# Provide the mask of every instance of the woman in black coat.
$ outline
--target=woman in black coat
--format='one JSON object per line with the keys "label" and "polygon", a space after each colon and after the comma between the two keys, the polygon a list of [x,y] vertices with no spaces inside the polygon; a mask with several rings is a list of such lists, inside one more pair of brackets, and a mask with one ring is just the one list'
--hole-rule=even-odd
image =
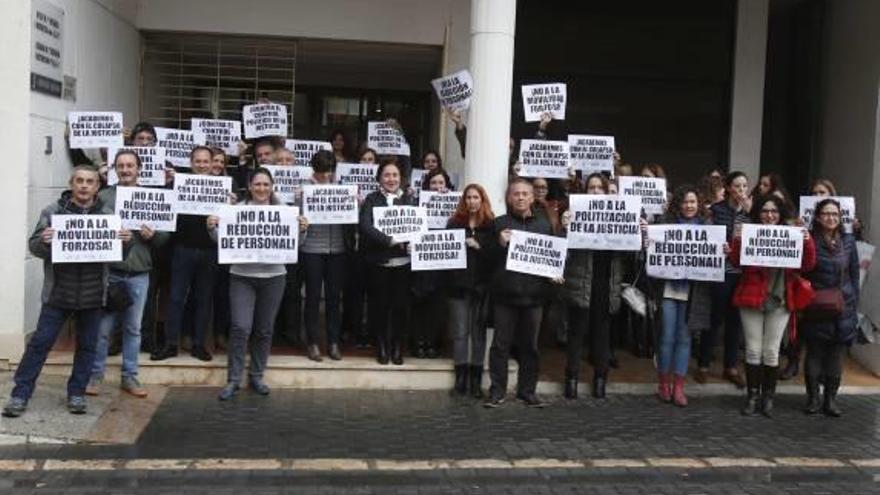
{"label": "woman in black coat", "polygon": [[[817,203],[811,231],[816,243],[817,261],[815,268],[807,276],[815,290],[838,288],[842,293],[844,304],[842,312],[836,316],[828,318],[817,318],[809,314],[809,308],[805,316],[802,329],[807,348],[805,370],[805,380],[808,399],[805,414],[816,414],[821,410],[827,416],[838,417],[842,414],[836,403],[836,397],[841,381],[843,355],[846,349],[857,337],[857,310],[859,299],[859,260],[854,237],[843,232],[840,205],[835,199],[826,199]],[[824,402],[820,405],[819,394],[820,377],[824,385]]]}
{"label": "woman in black coat", "polygon": [[401,167],[396,156],[382,159],[377,171],[377,181],[380,187],[366,197],[361,207],[359,222],[360,242],[359,249],[368,267],[368,326],[377,340],[377,361],[381,364],[388,364],[389,358],[393,364],[403,365],[402,348],[408,322],[410,282],[410,258],[406,242],[399,242],[374,227],[373,208],[406,205],[414,205],[414,199],[401,186]]}

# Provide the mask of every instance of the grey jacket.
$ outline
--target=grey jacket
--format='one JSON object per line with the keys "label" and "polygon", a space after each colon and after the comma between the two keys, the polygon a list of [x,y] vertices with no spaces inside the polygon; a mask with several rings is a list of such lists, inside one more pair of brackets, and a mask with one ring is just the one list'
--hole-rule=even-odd
{"label": "grey jacket", "polygon": [[[591,299],[593,272],[593,250],[569,250],[567,255],[564,276],[565,300],[570,304],[583,308],[589,308]],[[610,305],[608,314],[615,314],[620,307],[624,268],[622,255],[613,254],[610,258],[609,297]]]}

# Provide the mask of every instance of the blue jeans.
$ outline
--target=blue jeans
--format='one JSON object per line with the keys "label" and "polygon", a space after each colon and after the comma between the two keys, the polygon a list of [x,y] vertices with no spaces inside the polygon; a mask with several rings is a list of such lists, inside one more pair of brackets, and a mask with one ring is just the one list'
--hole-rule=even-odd
{"label": "blue jeans", "polygon": [[662,302],[662,328],[658,358],[658,371],[662,373],[673,373],[677,375],[684,376],[687,372],[691,348],[691,338],[687,323],[688,302],[664,298]]}
{"label": "blue jeans", "polygon": [[178,245],[174,248],[171,265],[171,278],[168,313],[166,325],[166,346],[172,348],[178,347],[184,315],[184,309],[188,293],[195,303],[192,342],[193,349],[204,347],[204,336],[210,315],[217,269],[216,249],[208,249],[190,248]]}
{"label": "blue jeans", "polygon": [[132,305],[120,312],[106,312],[101,320],[96,352],[96,356],[91,373],[92,378],[103,378],[105,370],[110,338],[118,323],[122,328],[123,336],[121,377],[136,377],[138,373],[138,359],[141,341],[141,327],[144,309],[147,299],[150,279],[149,272],[139,273],[130,273],[119,271],[110,271],[109,284],[120,283],[124,284],[128,293],[132,300]]}
{"label": "blue jeans", "polygon": [[12,397],[29,400],[33,393],[36,381],[64,323],[70,316],[75,315],[77,319],[76,330],[76,346],[72,371],[67,386],[68,396],[83,396],[89,380],[91,367],[94,361],[101,316],[103,312],[101,308],[77,310],[63,309],[43,303],[35,331],[28,343],[24,354],[17,368],[14,378],[15,386],[11,392]]}

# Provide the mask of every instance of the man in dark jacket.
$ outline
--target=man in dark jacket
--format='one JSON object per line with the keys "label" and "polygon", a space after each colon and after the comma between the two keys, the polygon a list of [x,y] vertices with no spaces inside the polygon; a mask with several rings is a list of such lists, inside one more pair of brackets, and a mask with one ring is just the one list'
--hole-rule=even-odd
{"label": "man in dark jacket", "polygon": [[[31,254],[44,260],[44,278],[41,309],[36,330],[30,339],[14,376],[15,386],[3,411],[5,417],[18,417],[25,411],[44,363],[65,321],[72,316],[77,317],[76,346],[72,372],[67,385],[67,409],[74,414],[86,413],[85,390],[89,380],[90,368],[94,361],[101,314],[106,298],[108,263],[81,263],[53,264],[51,246],[55,231],[51,224],[52,215],[62,214],[73,215],[112,214],[97,196],[100,183],[99,173],[93,167],[80,165],[74,168],[69,184],[71,189],[64,192],[59,200],[43,209],[29,241]],[[127,244],[132,233],[122,230],[118,235]]]}
{"label": "man in dark jacket", "polygon": [[532,208],[534,201],[534,192],[531,183],[524,179],[516,179],[509,184],[507,194],[508,214],[496,218],[495,227],[501,249],[497,267],[492,278],[491,289],[494,305],[494,333],[489,356],[489,368],[491,383],[489,400],[485,403],[485,407],[498,407],[504,402],[507,388],[508,362],[511,347],[516,341],[518,352],[517,398],[530,406],[540,407],[544,405],[535,393],[538,375],[538,359],[537,338],[542,318],[542,307],[547,295],[548,281],[540,277],[507,270],[505,266],[506,253],[513,230],[518,230],[551,236],[551,226],[545,217],[534,215]]}

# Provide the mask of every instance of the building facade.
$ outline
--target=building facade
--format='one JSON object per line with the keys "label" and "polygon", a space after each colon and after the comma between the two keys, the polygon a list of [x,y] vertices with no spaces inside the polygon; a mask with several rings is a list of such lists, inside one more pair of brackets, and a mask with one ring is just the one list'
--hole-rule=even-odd
{"label": "building facade", "polygon": [[[0,88],[6,191],[1,198],[0,276],[6,285],[0,293],[0,360],[18,356],[36,323],[42,279],[41,262],[28,254],[25,241],[41,208],[65,189],[70,167],[64,139],[66,113],[73,110],[114,110],[123,112],[127,125],[144,119],[168,127],[186,126],[191,117],[234,118],[241,104],[263,97],[290,105],[293,136],[309,139],[326,137],[333,128],[344,127],[354,140],[363,139],[364,122],[393,116],[402,122],[415,152],[438,147],[448,168],[489,188],[498,211],[506,178],[508,136],[527,137],[530,130],[522,121],[518,85],[535,82],[567,82],[570,89],[569,116],[562,130],[614,134],[627,161],[664,163],[675,181],[691,180],[711,166],[742,170],[755,179],[761,171],[779,171],[799,187],[818,175],[832,179],[843,193],[854,195],[869,239],[880,233],[880,153],[878,113],[880,35],[872,23],[880,17],[880,2],[869,0],[683,0],[672,6],[637,0],[619,2],[507,0],[2,0]],[[36,9],[62,11],[60,69],[65,83],[60,97],[32,89]],[[429,79],[466,68],[475,76],[475,95],[467,119],[469,131],[465,159],[430,90]],[[880,322],[879,277],[875,266],[864,295],[863,310]]]}

